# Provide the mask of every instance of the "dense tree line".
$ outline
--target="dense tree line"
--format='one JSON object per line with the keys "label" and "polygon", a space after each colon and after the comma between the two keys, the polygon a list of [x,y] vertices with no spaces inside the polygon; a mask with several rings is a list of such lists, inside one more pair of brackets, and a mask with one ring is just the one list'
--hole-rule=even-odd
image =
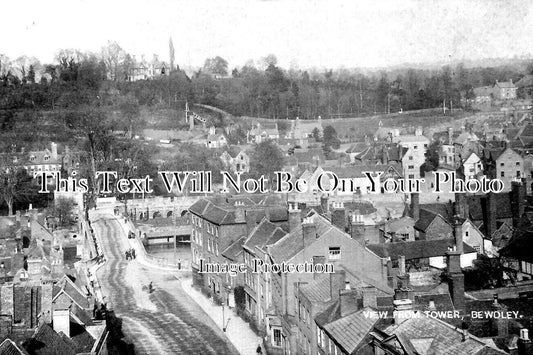
{"label": "dense tree line", "polygon": [[[207,104],[219,107],[236,115],[276,118],[305,118],[351,116],[440,107],[465,107],[466,99],[473,97],[473,87],[493,85],[496,80],[518,80],[529,70],[520,65],[485,68],[468,68],[463,65],[445,66],[439,69],[420,69],[406,68],[375,72],[343,69],[333,70],[302,70],[294,68],[286,70],[278,66],[275,56],[271,55],[255,63],[251,61],[242,67],[229,70],[227,61],[220,57],[208,58],[202,68],[189,76],[173,63],[169,74],[152,80],[129,81],[131,70],[141,63],[126,52],[115,42],[109,42],[99,54],[84,53],[73,50],[63,50],[59,52],[54,64],[42,65],[27,58],[10,62],[5,56],[0,56],[0,109],[40,108],[51,109],[75,106],[98,98],[101,105],[117,105],[121,96],[128,95],[134,98],[139,105],[154,105],[163,104],[182,108],[185,101]],[[169,56],[174,57],[172,39],[169,40]]]}

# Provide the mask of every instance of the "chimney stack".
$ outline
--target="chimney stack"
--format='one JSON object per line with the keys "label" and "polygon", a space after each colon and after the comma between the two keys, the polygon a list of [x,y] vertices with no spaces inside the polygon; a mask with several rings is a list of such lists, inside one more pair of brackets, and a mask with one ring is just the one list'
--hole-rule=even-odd
{"label": "chimney stack", "polygon": [[526,195],[527,191],[525,179],[521,179],[520,181],[512,181],[511,198],[511,206],[513,218],[513,227],[517,226],[520,219],[524,212],[526,203]]}
{"label": "chimney stack", "polygon": [[453,127],[449,127],[448,130],[448,144],[451,145],[453,144]]}
{"label": "chimney stack", "polygon": [[330,296],[331,300],[337,300],[342,290],[345,290],[346,279],[345,276],[345,271],[343,270],[339,270],[334,273],[330,273],[329,275],[330,279]]}
{"label": "chimney stack", "polygon": [[[313,256],[313,265],[320,264],[325,264],[325,256]],[[313,273],[313,278],[316,279],[320,274],[316,273]]]}
{"label": "chimney stack", "polygon": [[520,336],[518,340],[518,354],[520,355],[533,354],[533,345],[529,337],[527,328],[524,328],[520,329]]}
{"label": "chimney stack", "polygon": [[411,313],[413,310],[413,301],[410,299],[399,299],[393,301],[394,309],[393,313],[394,317],[394,324],[399,325],[397,324],[401,324],[404,321],[409,318],[413,318]]}
{"label": "chimney stack", "polygon": [[288,205],[288,215],[289,231],[291,232],[299,226],[301,222],[301,212],[298,207],[296,203],[297,202],[289,202]]}
{"label": "chimney stack", "polygon": [[249,210],[244,212],[245,214],[246,227],[247,236],[250,235],[250,234],[255,227],[257,222],[256,219],[256,215],[255,211]]}
{"label": "chimney stack", "polygon": [[398,259],[398,266],[397,283],[395,291],[394,299],[412,299],[412,290],[410,286],[410,275],[406,271],[406,267],[405,256],[401,255]]}
{"label": "chimney stack", "polygon": [[354,211],[354,214],[352,214],[350,222],[350,235],[352,239],[356,240],[362,244],[363,245],[365,245],[365,227],[362,215],[358,214],[358,211]]}
{"label": "chimney stack", "polygon": [[320,198],[320,206],[321,204],[322,213],[325,214],[329,212],[329,204],[328,199],[329,201],[328,195],[324,194],[322,194]]}
{"label": "chimney stack", "polygon": [[447,261],[447,274],[449,290],[452,300],[455,309],[464,313],[465,307],[464,284],[464,276],[462,272],[461,265],[461,254],[458,250],[453,250],[446,253]]}
{"label": "chimney stack", "polygon": [[344,317],[358,310],[358,304],[356,296],[357,294],[355,290],[348,289],[344,289],[339,291],[340,311],[340,317]]}
{"label": "chimney stack", "polygon": [[[509,334],[509,323],[508,319],[504,318],[499,318],[495,317],[490,319],[491,326],[493,333],[498,335],[496,336],[506,338]],[[502,315],[507,311],[507,307],[504,305],[498,302],[498,294],[493,294],[494,301],[491,306],[492,310],[496,312],[501,312]]]}
{"label": "chimney stack", "polygon": [[62,310],[56,309],[57,310],[53,310],[53,329],[58,333],[62,332],[68,337],[70,337],[70,311],[71,310],[67,309]]}
{"label": "chimney stack", "polygon": [[463,254],[463,237],[462,224],[462,220],[458,218],[456,218],[454,222],[454,234],[456,250],[458,253]]}
{"label": "chimney stack", "polygon": [[235,222],[238,223],[244,223],[246,222],[245,209],[245,205],[243,201],[236,200],[234,205],[235,207]]}
{"label": "chimney stack", "polygon": [[344,204],[341,200],[340,202],[334,202],[333,205],[333,209],[331,214],[331,218],[332,224],[338,228],[343,231],[345,231],[346,217]]}
{"label": "chimney stack", "polygon": [[418,221],[420,213],[419,198],[419,193],[411,193],[411,207],[410,205],[411,217],[416,221],[414,222]]}
{"label": "chimney stack", "polygon": [[485,207],[484,219],[483,223],[486,227],[486,236],[489,240],[491,238],[493,233],[497,230],[497,214],[498,208],[496,198],[496,193],[489,192],[484,199]]}
{"label": "chimney stack", "polygon": [[455,193],[454,214],[455,216],[467,219],[469,218],[469,208],[466,195],[465,193]]}
{"label": "chimney stack", "polygon": [[363,307],[369,307],[375,309],[377,309],[377,289],[374,287],[365,287],[362,289],[363,303]]}
{"label": "chimney stack", "polygon": [[58,156],[57,149],[57,144],[53,142],[51,144],[51,156],[53,160],[57,160]]}
{"label": "chimney stack", "polygon": [[316,226],[314,222],[311,217],[305,217],[302,223],[302,231],[303,237],[304,247],[311,244],[313,240],[317,239]]}

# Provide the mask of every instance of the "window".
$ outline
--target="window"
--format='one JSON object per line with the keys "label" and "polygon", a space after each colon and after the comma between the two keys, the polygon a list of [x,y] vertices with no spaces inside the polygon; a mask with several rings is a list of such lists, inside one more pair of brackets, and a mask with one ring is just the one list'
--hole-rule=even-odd
{"label": "window", "polygon": [[505,173],[503,170],[500,175],[502,176],[500,177],[505,177]]}
{"label": "window", "polygon": [[408,169],[414,169],[414,165],[410,165],[409,164]]}
{"label": "window", "polygon": [[499,164],[501,165],[499,166],[504,167],[504,163],[503,162]]}
{"label": "window", "polygon": [[329,259],[332,260],[340,260],[341,258],[341,252],[340,247],[330,247],[329,250]]}
{"label": "window", "polygon": [[520,166],[520,162],[517,161],[516,164],[516,166]]}
{"label": "window", "polygon": [[414,145],[414,149],[418,149],[418,145]]}
{"label": "window", "polygon": [[521,172],[519,171],[516,172],[516,177],[519,178],[521,177]]}
{"label": "window", "polygon": [[45,157],[44,155],[44,160],[47,161],[48,161],[50,157],[47,155]]}
{"label": "window", "polygon": [[428,148],[428,144],[424,144],[424,148]]}
{"label": "window", "polygon": [[408,179],[414,179],[415,177],[415,175],[413,174],[409,174],[408,177]]}
{"label": "window", "polygon": [[281,329],[277,328],[273,328],[273,343],[272,345],[276,347],[281,347],[282,343],[281,342]]}
{"label": "window", "polygon": [[409,156],[408,160],[409,158],[409,160],[413,160],[413,156]]}

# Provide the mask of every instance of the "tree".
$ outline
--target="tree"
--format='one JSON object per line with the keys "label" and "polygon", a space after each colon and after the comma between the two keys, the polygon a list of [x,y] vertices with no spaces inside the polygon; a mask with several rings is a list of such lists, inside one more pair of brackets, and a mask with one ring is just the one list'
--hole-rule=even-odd
{"label": "tree", "polygon": [[284,154],[274,141],[270,140],[266,140],[256,145],[252,153],[251,164],[251,172],[258,177],[262,175],[270,179],[274,171],[281,171],[284,164]]}
{"label": "tree", "polygon": [[73,217],[73,214],[75,206],[75,201],[70,198],[61,197],[54,201],[54,211],[53,209],[54,216],[58,218],[60,226],[66,227],[71,225],[76,222]]}
{"label": "tree", "polygon": [[422,177],[425,176],[425,173],[435,170],[439,165],[439,155],[440,143],[437,141],[433,141],[429,146],[425,154],[425,160],[424,164],[422,164],[420,168]]}
{"label": "tree", "polygon": [[34,66],[33,64],[29,66],[28,75],[27,73],[27,78],[28,82],[33,83],[35,83],[35,71]]}
{"label": "tree", "polygon": [[338,149],[340,146],[340,140],[338,139],[336,130],[330,125],[328,125],[324,127],[323,134],[323,138],[324,146],[329,148]]}
{"label": "tree", "polygon": [[172,37],[170,37],[169,40],[169,52],[170,66],[170,70],[171,72],[175,70],[174,64],[175,58],[175,51],[172,39]]}
{"label": "tree", "polygon": [[8,208],[8,214],[13,216],[13,207],[15,202],[27,200],[31,196],[35,196],[36,190],[36,185],[32,186],[33,180],[27,173],[25,169],[14,164],[10,155],[4,155],[0,164],[1,167],[0,172],[0,197],[6,204]]}
{"label": "tree", "polygon": [[465,287],[467,291],[496,287],[504,287],[504,282],[503,276],[504,274],[504,267],[500,258],[491,258],[483,254],[479,254],[477,260],[474,260],[473,267],[465,270]]}
{"label": "tree", "polygon": [[118,43],[113,41],[109,41],[107,45],[103,47],[101,51],[102,59],[105,64],[109,78],[114,81],[119,80],[123,78],[121,67],[124,63],[127,53],[122,49]]}
{"label": "tree", "polygon": [[312,135],[315,140],[315,141],[319,142],[321,141],[321,137],[320,130],[319,131],[318,127],[315,127],[312,131]]}
{"label": "tree", "polygon": [[213,74],[216,74],[226,76],[228,72],[228,62],[220,56],[216,56],[215,58],[210,58],[206,59],[206,60],[203,67],[203,71]]}

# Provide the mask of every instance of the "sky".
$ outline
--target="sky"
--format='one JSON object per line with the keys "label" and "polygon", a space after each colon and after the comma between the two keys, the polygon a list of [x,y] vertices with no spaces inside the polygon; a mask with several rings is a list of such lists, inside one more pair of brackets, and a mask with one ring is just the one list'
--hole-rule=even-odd
{"label": "sky", "polygon": [[143,53],[148,60],[156,53],[160,59],[168,61],[169,37],[173,40],[177,65],[199,67],[209,57],[220,56],[228,60],[230,68],[243,66],[250,58],[255,60],[273,53],[282,67],[353,68],[357,67],[370,68],[394,66],[406,63],[441,63],[488,58],[508,58],[526,56],[533,52],[533,1],[525,0],[400,0],[369,1],[363,0],[172,0],[25,0],[2,5],[3,16],[0,22],[0,53],[14,59],[22,55],[34,56],[44,63],[52,62],[59,49],[74,49],[97,52],[109,41],[115,41],[125,50],[140,59]]}

